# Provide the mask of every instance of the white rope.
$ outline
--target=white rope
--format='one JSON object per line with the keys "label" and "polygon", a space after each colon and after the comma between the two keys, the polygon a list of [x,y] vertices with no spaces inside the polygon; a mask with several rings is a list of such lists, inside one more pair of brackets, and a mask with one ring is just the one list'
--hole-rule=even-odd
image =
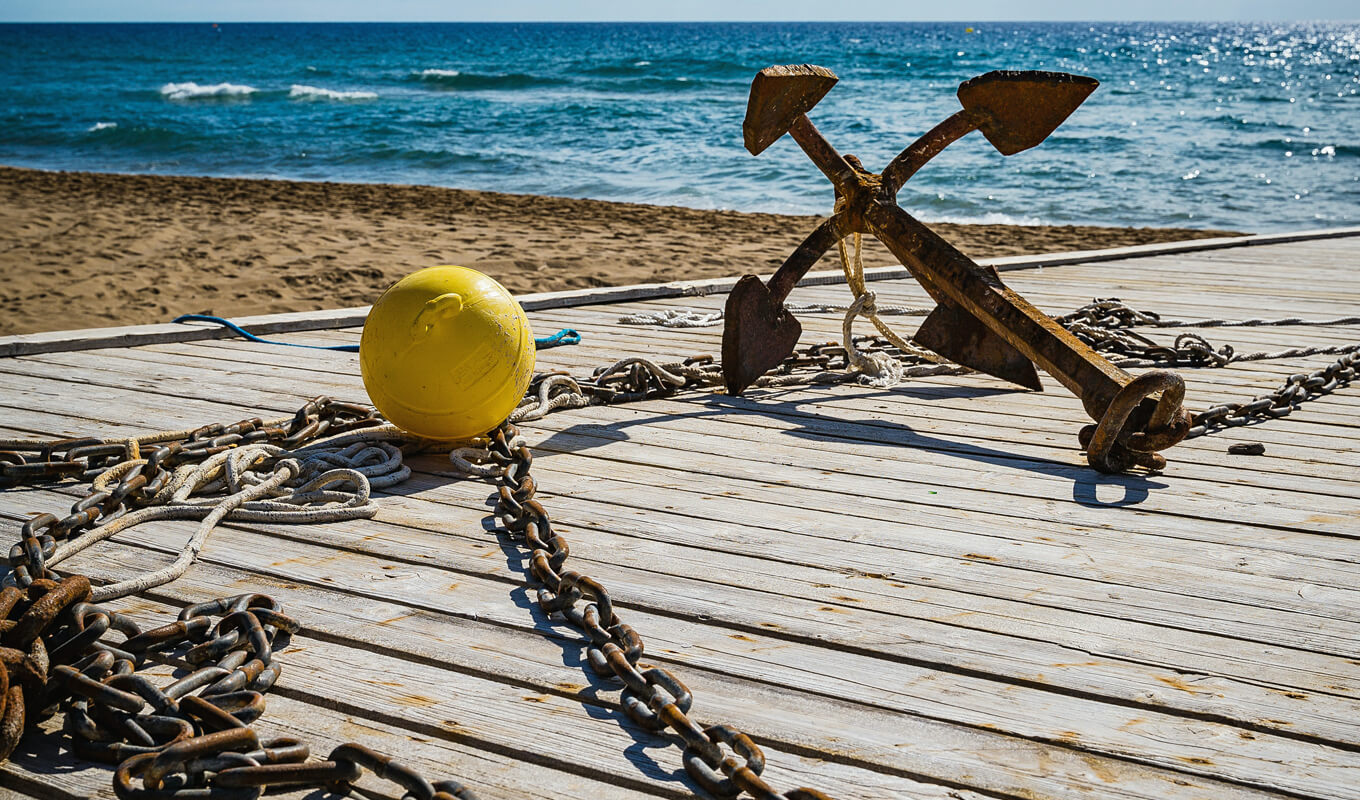
{"label": "white rope", "polygon": [[[454,471],[463,475],[485,478],[500,475],[505,468],[491,460],[489,448],[490,440],[475,440],[471,446],[456,449],[449,454],[449,459]],[[509,450],[513,450],[526,444],[525,437],[518,435],[508,443]]]}
{"label": "white rope", "polygon": [[847,309],[842,326],[843,344],[846,349],[851,368],[860,373],[860,382],[874,387],[887,388],[897,385],[903,378],[903,368],[901,362],[884,352],[864,353],[856,348],[853,338],[853,323],[858,316],[863,316],[873,319],[875,295],[872,291],[866,290],[858,296],[853,304]]}
{"label": "white rope", "polygon": [[[370,495],[371,488],[395,485],[410,476],[410,469],[402,463],[402,452],[389,441],[412,439],[391,425],[339,435],[289,452],[268,443],[249,444],[219,452],[201,462],[181,465],[146,507],[117,516],[58,547],[47,563],[52,566],[95,544],[149,521],[194,519],[201,522],[170,565],[133,578],[94,588],[93,602],[103,602],[135,594],[177,579],[195,562],[212,531],[224,521],[282,524],[320,523],[373,517],[378,510]],[[107,491],[134,468],[148,462],[137,457],[123,461],[100,474],[93,482],[93,489]]]}
{"label": "white rope", "polygon": [[853,340],[853,323],[856,317],[862,316],[869,320],[884,338],[905,355],[936,364],[947,365],[948,361],[931,351],[901,337],[880,318],[881,311],[877,306],[875,293],[868,289],[864,277],[862,255],[862,234],[853,233],[854,253],[852,258],[847,250],[844,236],[837,240],[837,248],[846,282],[856,299],[846,311],[842,327],[843,341],[853,367],[864,376],[862,383],[883,388],[894,386],[907,376],[901,363],[887,354],[863,354],[855,348]]}
{"label": "white rope", "polygon": [[715,326],[722,322],[724,315],[723,311],[705,312],[689,309],[662,309],[650,312],[640,312],[619,317],[618,323],[630,325],[646,325],[670,328],[695,328]]}

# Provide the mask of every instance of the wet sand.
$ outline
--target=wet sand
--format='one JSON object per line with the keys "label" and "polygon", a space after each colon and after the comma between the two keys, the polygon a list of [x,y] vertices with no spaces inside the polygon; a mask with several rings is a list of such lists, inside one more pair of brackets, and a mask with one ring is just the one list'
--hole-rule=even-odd
{"label": "wet sand", "polygon": [[[480,269],[519,293],[772,272],[819,221],[818,217],[714,211],[414,186],[56,172],[0,167],[0,335],[50,330],[164,322],[184,313],[209,313],[227,317],[365,305],[405,274],[426,266],[453,263]],[[1093,249],[1227,235],[1228,231],[1074,226],[941,225],[931,227],[972,257],[985,257]],[[897,263],[876,241],[864,251],[868,267]],[[828,258],[818,268],[835,268]]]}

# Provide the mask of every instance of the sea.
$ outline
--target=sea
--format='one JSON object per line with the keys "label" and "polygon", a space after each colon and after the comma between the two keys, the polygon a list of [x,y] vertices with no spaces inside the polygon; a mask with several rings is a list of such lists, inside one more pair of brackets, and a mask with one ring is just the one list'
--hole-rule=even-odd
{"label": "sea", "polygon": [[1101,88],[1039,147],[1003,157],[978,133],[955,142],[914,177],[898,197],[904,207],[925,221],[1223,228],[1255,232],[1360,225],[1360,23],[960,23],[465,24],[0,24],[0,163],[45,169],[414,184],[745,211],[826,214],[832,205],[830,185],[788,136],[755,158],[742,146],[742,120],[752,77],[768,64],[813,63],[832,69],[841,80],[809,115],[836,148],[878,170],[919,135],[959,109],[956,87],[971,77],[997,69],[1056,70],[1095,77]]}

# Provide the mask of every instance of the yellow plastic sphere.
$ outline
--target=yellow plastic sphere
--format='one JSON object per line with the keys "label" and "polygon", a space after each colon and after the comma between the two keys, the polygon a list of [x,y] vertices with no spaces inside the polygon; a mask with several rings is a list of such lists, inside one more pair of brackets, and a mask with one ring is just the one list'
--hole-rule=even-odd
{"label": "yellow plastic sphere", "polygon": [[365,323],[360,346],[360,364],[364,385],[374,406],[394,424],[410,433],[437,440],[461,440],[484,434],[505,420],[523,397],[532,376],[535,360],[535,339],[526,315],[510,293],[495,280],[474,270],[458,266],[436,266],[409,275],[388,289],[372,308]]}

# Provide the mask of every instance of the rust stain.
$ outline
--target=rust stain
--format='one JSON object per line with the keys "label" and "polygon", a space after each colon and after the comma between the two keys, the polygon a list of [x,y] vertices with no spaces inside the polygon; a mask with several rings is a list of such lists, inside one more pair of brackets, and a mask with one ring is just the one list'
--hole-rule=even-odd
{"label": "rust stain", "polygon": [[561,691],[573,693],[578,692],[585,688],[584,686],[568,682],[559,682],[553,685]]}
{"label": "rust stain", "polygon": [[754,642],[755,640],[747,636],[740,634],[729,634],[730,638],[736,639],[741,641],[750,642]]}
{"label": "rust stain", "polygon": [[1345,522],[1350,521],[1346,518],[1333,515],[1317,514],[1319,515],[1313,515],[1304,520],[1305,523],[1330,524]]}
{"label": "rust stain", "polygon": [[523,700],[530,702],[538,703],[542,703],[547,702],[547,698],[543,696],[539,695],[527,695],[522,697]]}
{"label": "rust stain", "polygon": [[763,627],[773,629],[781,629],[781,626],[775,623],[769,622],[762,622],[759,624]]}
{"label": "rust stain", "polygon": [[1253,734],[1247,731],[1239,731],[1240,738],[1248,740],[1255,740],[1257,737]]}
{"label": "rust stain", "polygon": [[421,695],[413,694],[399,695],[395,698],[397,702],[405,706],[420,707],[427,707],[436,705],[439,701]]}
{"label": "rust stain", "polygon": [[1154,676],[1158,681],[1174,688],[1188,693],[1195,694],[1201,693],[1201,690],[1189,684],[1179,677]]}
{"label": "rust stain", "polygon": [[1097,661],[1089,661],[1087,662],[1074,662],[1058,663],[1051,665],[1055,668],[1082,667],[1101,666],[1103,662]]}
{"label": "rust stain", "polygon": [[415,615],[413,611],[409,613],[404,613],[385,620],[380,621],[378,624],[384,626],[409,618]]}
{"label": "rust stain", "polygon": [[1210,766],[1214,763],[1207,758],[1199,757],[1176,757],[1180,760],[1189,764]]}
{"label": "rust stain", "polygon": [[1309,696],[1305,693],[1294,691],[1272,690],[1288,698],[1302,700],[1308,700]]}
{"label": "rust stain", "polygon": [[1097,778],[1106,783],[1114,783],[1118,781],[1119,777],[1118,773],[1110,768],[1110,764],[1102,759],[1092,756],[1083,754],[1082,758]]}
{"label": "rust stain", "polygon": [[833,595],[833,599],[844,602],[852,602],[856,603],[863,602],[858,598],[841,595]]}
{"label": "rust stain", "polygon": [[842,614],[849,613],[844,609],[827,606],[822,606],[817,610],[822,611]]}
{"label": "rust stain", "polygon": [[1272,725],[1282,726],[1287,726],[1292,727],[1293,723],[1288,721],[1275,719],[1268,719],[1264,721]]}
{"label": "rust stain", "polygon": [[998,559],[994,557],[986,555],[974,553],[967,553],[963,556],[964,558],[996,562]]}

